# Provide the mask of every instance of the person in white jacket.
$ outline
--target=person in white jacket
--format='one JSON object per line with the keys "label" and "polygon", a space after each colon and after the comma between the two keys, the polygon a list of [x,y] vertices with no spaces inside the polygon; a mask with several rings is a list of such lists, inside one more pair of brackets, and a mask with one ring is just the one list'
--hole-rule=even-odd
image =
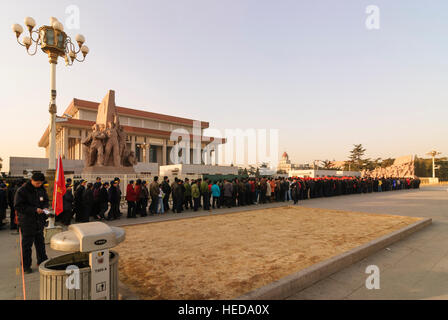
{"label": "person in white jacket", "polygon": [[271,202],[271,198],[272,190],[271,186],[270,181],[267,181],[266,196],[267,200],[270,202]]}

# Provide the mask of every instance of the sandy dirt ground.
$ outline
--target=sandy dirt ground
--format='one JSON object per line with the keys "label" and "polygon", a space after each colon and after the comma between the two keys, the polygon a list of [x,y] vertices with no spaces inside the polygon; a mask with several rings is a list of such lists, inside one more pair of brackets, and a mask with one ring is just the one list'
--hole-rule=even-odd
{"label": "sandy dirt ground", "polygon": [[116,248],[120,255],[119,267],[120,280],[143,299],[232,299],[317,263],[349,250],[411,224],[422,219],[417,218],[343,211],[297,207],[284,207],[195,218],[125,227],[126,231],[126,240]]}

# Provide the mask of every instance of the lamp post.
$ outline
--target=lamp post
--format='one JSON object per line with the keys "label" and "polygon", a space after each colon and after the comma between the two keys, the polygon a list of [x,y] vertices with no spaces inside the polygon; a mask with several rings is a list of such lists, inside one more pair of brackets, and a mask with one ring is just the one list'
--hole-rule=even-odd
{"label": "lamp post", "polygon": [[[63,24],[53,17],[50,20],[50,26],[41,26],[38,30],[34,30],[36,23],[32,17],[26,17],[24,22],[29,32],[29,36],[24,36],[22,42],[19,39],[24,30],[20,24],[15,24],[11,27],[16,35],[17,41],[21,46],[25,47],[28,54],[34,56],[37,52],[39,45],[43,52],[48,55],[50,66],[50,98],[49,111],[50,115],[49,138],[49,171],[56,170],[56,115],[57,111],[56,102],[56,67],[59,56],[65,59],[66,66],[72,66],[75,61],[83,62],[86,56],[89,52],[89,48],[84,45],[85,40],[84,36],[78,34],[75,38],[79,48],[77,50],[71,39],[64,31]],[[84,58],[80,61],[77,56],[81,52]],[[34,50],[29,48],[35,46]]]}
{"label": "lamp post", "polygon": [[[20,45],[26,48],[27,53],[32,56],[36,54],[39,46],[44,53],[48,55],[50,66],[50,98],[49,111],[50,115],[49,136],[49,165],[47,173],[48,189],[49,196],[52,200],[53,196],[54,184],[51,182],[55,180],[56,158],[56,121],[57,115],[56,98],[57,94],[56,87],[56,66],[58,62],[58,58],[61,57],[65,59],[66,66],[72,66],[75,61],[83,62],[89,52],[89,48],[83,44],[86,42],[84,36],[78,34],[75,38],[79,48],[77,50],[71,39],[64,31],[63,24],[54,17],[50,18],[50,26],[45,25],[34,31],[36,24],[34,18],[28,17],[24,19],[24,23],[28,30],[30,36],[24,36],[22,42],[19,39],[24,30],[22,26],[18,24],[14,24],[12,28]],[[49,243],[51,236],[60,230],[54,226],[54,213],[51,212],[49,216],[49,226],[45,230],[45,242]],[[83,56],[82,61],[76,57],[80,52]],[[34,49],[29,49],[34,45]]]}
{"label": "lamp post", "polygon": [[431,151],[426,154],[429,155],[432,157],[432,178],[435,178],[435,156],[439,155],[440,154],[442,153],[440,152],[438,152],[434,150]]}

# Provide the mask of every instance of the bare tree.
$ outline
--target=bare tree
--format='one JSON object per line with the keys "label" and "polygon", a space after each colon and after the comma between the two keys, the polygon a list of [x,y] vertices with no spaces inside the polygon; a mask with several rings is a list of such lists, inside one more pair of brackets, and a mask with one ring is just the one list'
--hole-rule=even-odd
{"label": "bare tree", "polygon": [[333,168],[332,163],[332,161],[328,160],[325,160],[321,161],[323,169],[327,169],[325,170],[331,169]]}

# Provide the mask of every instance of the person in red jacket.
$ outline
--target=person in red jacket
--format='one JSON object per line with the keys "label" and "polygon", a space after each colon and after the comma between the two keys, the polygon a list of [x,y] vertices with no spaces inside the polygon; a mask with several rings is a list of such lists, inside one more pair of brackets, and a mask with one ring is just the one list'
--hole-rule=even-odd
{"label": "person in red jacket", "polygon": [[143,210],[143,204],[144,198],[142,190],[142,181],[141,179],[137,179],[134,190],[135,190],[135,195],[136,207],[135,212],[136,210],[136,214],[138,214],[143,217],[147,216],[146,215],[146,210]]}
{"label": "person in red jacket", "polygon": [[132,179],[127,186],[126,193],[126,198],[128,205],[128,209],[127,218],[136,218],[136,205],[137,195],[134,189],[134,182]]}

